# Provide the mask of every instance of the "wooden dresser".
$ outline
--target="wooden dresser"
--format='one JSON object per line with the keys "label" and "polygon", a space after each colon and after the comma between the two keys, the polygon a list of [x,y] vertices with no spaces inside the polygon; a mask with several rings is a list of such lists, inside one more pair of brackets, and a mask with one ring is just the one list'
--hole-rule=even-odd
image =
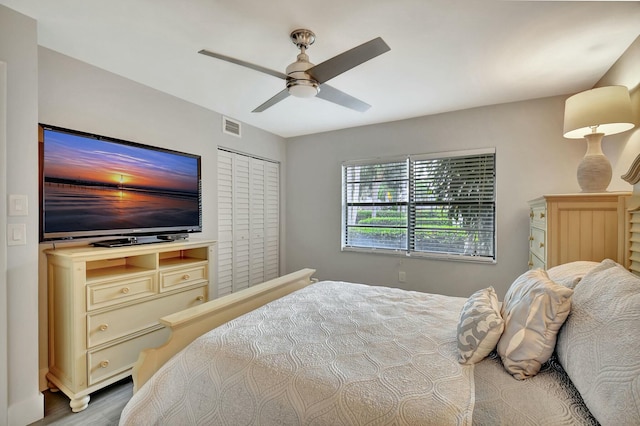
{"label": "wooden dresser", "polygon": [[87,407],[91,393],[131,374],[131,369],[142,349],[161,345],[168,338],[168,330],[158,322],[159,318],[204,302],[208,300],[208,288],[215,258],[215,241],[187,240],[174,242],[114,248],[78,247],[46,250],[48,269],[49,353],[49,371],[47,379],[52,390],[60,389],[71,399],[70,406],[75,413]]}
{"label": "wooden dresser", "polygon": [[624,200],[632,193],[624,192],[611,192],[609,193],[589,193],[546,195],[530,201],[529,269],[540,268],[547,269],[564,263],[580,260],[599,261],[608,258],[624,263]]}

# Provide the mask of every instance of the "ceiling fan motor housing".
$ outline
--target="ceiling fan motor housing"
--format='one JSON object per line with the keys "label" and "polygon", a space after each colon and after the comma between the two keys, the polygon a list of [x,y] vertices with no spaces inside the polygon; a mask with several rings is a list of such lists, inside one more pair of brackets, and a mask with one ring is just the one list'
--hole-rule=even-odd
{"label": "ceiling fan motor housing", "polygon": [[315,65],[311,63],[310,64],[308,56],[302,51],[297,57],[297,61],[289,65],[286,69],[287,78],[286,82],[286,86],[290,95],[298,97],[307,98],[316,96],[320,89],[318,82],[305,71]]}

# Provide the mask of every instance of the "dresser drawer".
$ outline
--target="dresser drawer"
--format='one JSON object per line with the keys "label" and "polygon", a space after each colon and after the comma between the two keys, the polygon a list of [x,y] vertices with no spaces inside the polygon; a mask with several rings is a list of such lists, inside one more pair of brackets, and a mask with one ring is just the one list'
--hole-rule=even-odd
{"label": "dresser drawer", "polygon": [[87,347],[91,348],[121,337],[140,331],[158,324],[158,319],[169,314],[200,304],[207,300],[207,287],[203,286],[136,304],[100,313],[87,315]]}
{"label": "dresser drawer", "polygon": [[544,261],[536,256],[536,255],[530,252],[529,257],[529,269],[546,269],[546,265]]}
{"label": "dresser drawer", "polygon": [[133,366],[138,359],[139,354],[142,350],[160,346],[166,341],[169,335],[169,330],[165,328],[161,328],[156,330],[109,347],[87,353],[88,381],[88,385],[93,385],[125,371]]}
{"label": "dresser drawer", "polygon": [[188,267],[170,270],[160,271],[160,292],[181,288],[198,283],[208,279],[207,266],[205,262]]}
{"label": "dresser drawer", "polygon": [[530,252],[542,259],[546,259],[546,241],[545,237],[547,232],[541,229],[532,227],[530,230]]}
{"label": "dresser drawer", "polygon": [[547,214],[546,205],[540,205],[536,206],[532,206],[530,210],[530,217],[531,225],[539,228],[546,229],[547,225]]}
{"label": "dresser drawer", "polygon": [[124,279],[120,279],[89,284],[86,288],[87,296],[87,309],[88,311],[146,297],[157,293],[156,276],[154,272],[148,274],[135,276]]}

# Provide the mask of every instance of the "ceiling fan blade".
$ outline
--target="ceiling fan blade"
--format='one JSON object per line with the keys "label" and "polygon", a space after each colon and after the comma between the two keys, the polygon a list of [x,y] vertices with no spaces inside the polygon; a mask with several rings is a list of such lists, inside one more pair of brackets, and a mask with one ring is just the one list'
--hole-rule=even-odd
{"label": "ceiling fan blade", "polygon": [[320,84],[325,82],[348,70],[390,50],[390,47],[379,37],[340,54],[305,71],[316,80]]}
{"label": "ceiling fan blade", "polygon": [[274,76],[281,79],[286,79],[287,78],[286,74],[276,71],[257,65],[253,64],[237,59],[223,55],[203,49],[198,52],[198,53],[218,59],[232,63],[242,66],[264,73]]}
{"label": "ceiling fan blade", "polygon": [[322,84],[320,90],[316,96],[323,99],[356,111],[363,112],[367,111],[372,106],[356,98],[326,84]]}
{"label": "ceiling fan blade", "polygon": [[281,101],[289,96],[288,90],[285,88],[274,96],[253,110],[252,112],[261,112]]}

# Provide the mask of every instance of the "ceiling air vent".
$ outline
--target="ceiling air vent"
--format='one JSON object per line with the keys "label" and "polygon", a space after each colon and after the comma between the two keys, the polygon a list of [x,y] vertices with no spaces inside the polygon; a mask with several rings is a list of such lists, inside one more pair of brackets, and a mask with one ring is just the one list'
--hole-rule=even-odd
{"label": "ceiling air vent", "polygon": [[223,133],[229,134],[237,137],[241,137],[241,123],[226,117],[223,117],[222,124],[222,129]]}

